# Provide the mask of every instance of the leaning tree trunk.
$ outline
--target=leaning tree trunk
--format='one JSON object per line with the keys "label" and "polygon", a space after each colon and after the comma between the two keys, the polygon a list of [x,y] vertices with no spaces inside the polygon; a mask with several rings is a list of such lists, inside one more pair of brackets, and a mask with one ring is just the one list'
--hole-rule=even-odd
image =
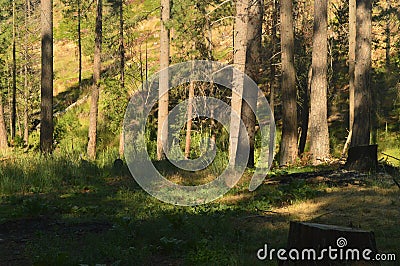
{"label": "leaning tree trunk", "polygon": [[292,19],[293,7],[292,0],[281,0],[281,7],[280,11],[281,23],[281,50],[282,72],[282,104],[283,108],[282,121],[283,125],[282,128],[282,136],[280,148],[280,165],[286,165],[295,163],[298,153],[298,148],[297,141],[298,137],[297,124],[297,106],[296,99],[297,93],[295,80],[296,76],[294,65],[294,41],[293,18]]}
{"label": "leaning tree trunk", "polygon": [[94,62],[93,85],[91,95],[91,99],[89,119],[89,140],[87,150],[88,155],[91,160],[96,159],[96,144],[97,130],[98,108],[99,92],[100,88],[101,62],[102,31],[102,0],[97,0],[97,11],[96,16],[95,39]]}
{"label": "leaning tree trunk", "polygon": [[[162,71],[160,75],[159,86],[159,100],[158,121],[157,144],[157,159],[160,160],[164,158],[165,154],[163,146],[163,137],[168,137],[168,110],[169,96],[168,92],[169,84],[169,78],[168,71]],[[166,24],[170,18],[170,0],[161,0],[161,20],[160,43],[160,70],[166,69],[169,65],[170,43],[170,34],[169,30],[166,26]]]}
{"label": "leaning tree trunk", "polygon": [[310,151],[313,164],[319,164],[325,161],[329,156],[329,138],[327,118],[327,57],[328,53],[327,38],[327,16],[328,0],[315,0],[314,9],[314,28],[313,39],[312,62],[312,76],[310,102],[311,109],[310,107],[309,127],[308,132],[310,136]]}
{"label": "leaning tree trunk", "polygon": [[41,0],[41,27],[42,31],[41,36],[42,41],[41,46],[42,53],[41,64],[41,115],[40,138],[40,148],[42,153],[47,154],[51,153],[53,149],[53,73],[53,13],[52,8],[53,0]]}
{"label": "leaning tree trunk", "polygon": [[355,105],[354,116],[353,131],[351,143],[351,147],[362,145],[368,145],[370,141],[370,121],[371,113],[370,115],[371,97],[370,75],[371,63],[371,45],[372,7],[371,0],[359,0],[356,7],[357,17],[356,51],[355,80]]}

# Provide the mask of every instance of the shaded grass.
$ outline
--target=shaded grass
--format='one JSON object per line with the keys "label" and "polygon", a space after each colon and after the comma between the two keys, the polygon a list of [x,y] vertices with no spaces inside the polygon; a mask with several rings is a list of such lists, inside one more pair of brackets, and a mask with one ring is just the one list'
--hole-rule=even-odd
{"label": "shaded grass", "polygon": [[[179,207],[163,203],[153,198],[140,189],[125,169],[116,173],[111,164],[113,155],[104,155],[96,163],[89,163],[71,155],[48,157],[24,156],[2,163],[0,177],[0,232],[7,243],[0,250],[0,264],[10,258],[11,251],[17,249],[30,264],[41,265],[76,265],[80,264],[139,265],[275,265],[276,262],[257,261],[256,252],[266,244],[275,248],[284,247],[290,220],[318,221],[332,224],[349,225],[347,215],[364,215],[358,220],[352,220],[355,226],[362,220],[362,228],[375,230],[380,250],[395,252],[399,244],[397,238],[388,239],[398,234],[397,223],[399,215],[396,191],[392,188],[371,187],[367,188],[352,187],[344,189],[319,185],[312,185],[300,180],[281,185],[264,185],[252,193],[247,190],[252,171],[248,171],[238,184],[221,199],[206,205],[190,207]],[[314,218],[332,209],[342,209],[334,216],[327,215]],[[197,176],[193,173],[186,181],[195,182]],[[386,211],[389,215],[386,222],[380,218]],[[171,170],[168,175],[185,175]],[[281,170],[274,175],[282,175],[286,173]],[[285,171],[305,171],[299,168]],[[6,224],[9,231],[2,231]],[[373,207],[376,211],[368,211]]]}

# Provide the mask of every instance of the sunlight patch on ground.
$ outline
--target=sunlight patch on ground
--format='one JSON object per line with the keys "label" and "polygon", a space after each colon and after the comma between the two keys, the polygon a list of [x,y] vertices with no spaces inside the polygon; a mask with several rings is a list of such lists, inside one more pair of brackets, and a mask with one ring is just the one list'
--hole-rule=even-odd
{"label": "sunlight patch on ground", "polygon": [[[54,73],[55,77],[54,82],[54,97],[65,91],[69,88],[78,85],[78,76],[79,72],[78,57],[78,52],[76,43],[68,41],[63,40],[54,42]],[[92,64],[88,56],[82,56],[82,78],[90,78],[92,71]]]}
{"label": "sunlight patch on ground", "polygon": [[252,194],[250,193],[240,193],[242,194],[230,195],[226,195],[218,200],[219,203],[226,204],[236,204],[242,201],[249,200],[252,196]]}
{"label": "sunlight patch on ground", "polygon": [[367,188],[356,186],[349,186],[341,188],[327,188],[324,195],[313,199],[280,208],[274,208],[271,210],[279,215],[289,215],[289,221],[298,221],[311,222],[336,225],[357,228],[369,231],[373,231],[375,233],[377,245],[379,250],[387,252],[397,252],[398,248],[396,241],[400,236],[400,229],[397,224],[400,219],[400,192],[397,187],[385,188],[371,187]]}

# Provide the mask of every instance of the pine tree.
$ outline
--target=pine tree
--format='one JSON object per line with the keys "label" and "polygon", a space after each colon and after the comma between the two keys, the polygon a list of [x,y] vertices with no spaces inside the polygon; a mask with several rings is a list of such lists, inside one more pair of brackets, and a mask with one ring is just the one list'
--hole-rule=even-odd
{"label": "pine tree", "polygon": [[315,0],[314,9],[314,25],[313,40],[312,63],[312,76],[310,102],[311,108],[310,107],[309,127],[308,131],[310,136],[310,152],[312,156],[312,164],[318,164],[324,162],[329,156],[329,138],[327,116],[327,59],[328,55],[327,30],[328,0]]}
{"label": "pine tree", "polygon": [[98,112],[98,107],[101,73],[101,63],[102,41],[102,0],[97,0],[96,22],[95,31],[95,41],[93,78],[93,84],[91,94],[91,98],[89,120],[89,140],[87,148],[87,153],[90,159],[94,160],[96,157],[97,128]]}
{"label": "pine tree", "polygon": [[[159,88],[159,97],[158,120],[157,145],[157,159],[159,160],[163,159],[164,155],[163,138],[168,137],[168,110],[169,96],[168,92],[169,86],[169,79],[168,70],[160,73]],[[161,21],[160,44],[160,70],[166,69],[169,65],[170,43],[170,32],[166,25],[170,18],[170,0],[161,0]]]}
{"label": "pine tree", "polygon": [[355,97],[354,95],[355,104],[353,130],[351,145],[352,147],[362,145],[369,145],[370,141],[371,109],[370,111],[371,103],[371,86],[370,82],[371,60],[371,39],[372,17],[372,5],[371,0],[358,0],[356,7],[357,18],[356,45],[355,83]]}
{"label": "pine tree", "polygon": [[47,154],[51,153],[53,149],[53,128],[54,130],[53,121],[53,0],[41,0],[41,26],[42,32],[41,36],[42,42],[42,57],[41,64],[42,68],[41,77],[41,116],[40,139],[40,148],[43,154]]}
{"label": "pine tree", "polygon": [[294,41],[293,20],[292,16],[293,10],[293,5],[292,0],[281,0],[280,18],[281,20],[281,52],[282,68],[281,93],[283,110],[282,123],[282,136],[280,150],[280,165],[286,165],[295,163],[298,153],[298,148],[297,141],[298,137],[297,124],[297,109],[296,98],[297,94],[296,83],[296,74],[294,66]]}

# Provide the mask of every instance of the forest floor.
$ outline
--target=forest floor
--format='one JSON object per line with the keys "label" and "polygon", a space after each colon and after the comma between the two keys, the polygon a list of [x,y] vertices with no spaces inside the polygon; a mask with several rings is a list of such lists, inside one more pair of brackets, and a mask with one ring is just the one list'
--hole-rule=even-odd
{"label": "forest floor", "polygon": [[[195,207],[178,207],[163,203],[146,194],[126,172],[119,175],[107,174],[97,178],[87,177],[83,182],[63,181],[64,185],[46,193],[36,192],[0,196],[0,265],[205,265],[212,262],[216,265],[276,265],[276,261],[259,261],[256,256],[257,250],[266,245],[275,248],[285,247],[290,221],[305,221],[351,227],[374,231],[379,251],[385,253],[395,253],[399,258],[400,236],[400,191],[389,174],[382,169],[376,173],[366,174],[346,171],[331,166],[321,169],[300,168],[295,170],[281,170],[272,172],[261,187],[252,193],[247,190],[249,173],[225,196],[213,203]],[[398,262],[388,262],[381,265],[398,265]]]}

